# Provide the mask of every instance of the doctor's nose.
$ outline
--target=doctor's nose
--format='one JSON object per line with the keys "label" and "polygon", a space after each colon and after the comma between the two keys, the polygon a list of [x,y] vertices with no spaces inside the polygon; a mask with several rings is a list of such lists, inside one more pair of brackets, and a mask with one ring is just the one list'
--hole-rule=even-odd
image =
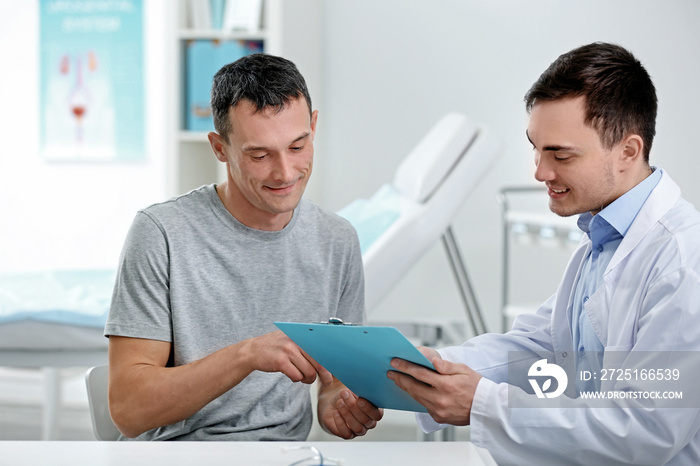
{"label": "doctor's nose", "polygon": [[534,176],[537,181],[544,182],[553,180],[556,176],[550,162],[547,159],[547,157],[543,157],[538,152],[535,156],[535,167]]}

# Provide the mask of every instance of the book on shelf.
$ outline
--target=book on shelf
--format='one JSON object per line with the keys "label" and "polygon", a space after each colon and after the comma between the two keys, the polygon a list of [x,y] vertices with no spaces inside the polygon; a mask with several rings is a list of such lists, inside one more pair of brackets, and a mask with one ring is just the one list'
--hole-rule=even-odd
{"label": "book on shelf", "polygon": [[210,0],[211,17],[212,27],[214,29],[219,30],[223,29],[223,20],[226,0]]}
{"label": "book on shelf", "polygon": [[189,131],[213,131],[214,129],[210,98],[211,87],[214,74],[223,66],[249,54],[263,52],[263,42],[256,40],[192,40],[186,43],[185,64],[185,129]]}

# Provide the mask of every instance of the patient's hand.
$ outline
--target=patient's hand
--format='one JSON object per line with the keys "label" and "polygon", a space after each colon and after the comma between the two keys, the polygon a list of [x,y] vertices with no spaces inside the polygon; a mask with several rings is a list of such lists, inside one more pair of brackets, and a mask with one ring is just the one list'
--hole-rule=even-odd
{"label": "patient's hand", "polygon": [[257,370],[265,372],[281,372],[294,382],[313,383],[318,375],[322,383],[328,383],[333,380],[332,375],[299,347],[287,336],[280,330],[243,341],[242,343],[245,349],[243,361],[248,361],[249,370]]}
{"label": "patient's hand", "polygon": [[350,439],[367,434],[368,430],[376,427],[377,423],[383,416],[383,410],[376,407],[364,398],[359,398],[342,384],[341,382],[334,378],[331,384],[321,384],[319,388],[318,409],[318,417],[322,428],[332,434],[345,439]]}

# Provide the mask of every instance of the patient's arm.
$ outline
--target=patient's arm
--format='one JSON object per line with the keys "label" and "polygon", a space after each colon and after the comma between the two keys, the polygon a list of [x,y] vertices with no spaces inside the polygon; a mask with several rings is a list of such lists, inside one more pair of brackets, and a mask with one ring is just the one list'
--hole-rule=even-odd
{"label": "patient's arm", "polygon": [[333,377],[279,330],[226,347],[202,359],[178,367],[166,367],[171,349],[171,343],[145,339],[111,336],[109,343],[109,403],[110,413],[115,424],[126,437],[135,437],[148,430],[181,421],[191,416],[213,400],[237,385],[254,370],[269,372],[282,372],[294,382],[312,383],[318,374],[322,381],[329,383]]}

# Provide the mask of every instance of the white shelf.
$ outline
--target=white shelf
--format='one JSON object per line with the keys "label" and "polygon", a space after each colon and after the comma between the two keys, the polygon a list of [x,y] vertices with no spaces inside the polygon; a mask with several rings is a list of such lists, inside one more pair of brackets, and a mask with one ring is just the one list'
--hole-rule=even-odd
{"label": "white shelf", "polygon": [[518,223],[532,226],[543,227],[541,226],[556,228],[564,230],[578,230],[577,221],[577,217],[573,216],[569,217],[561,217],[550,212],[508,211],[505,215],[505,219],[508,223],[513,224]]}
{"label": "white shelf", "polygon": [[178,133],[178,140],[182,142],[198,142],[205,143],[209,144],[208,136],[208,132],[204,131],[191,131],[183,130]]}
{"label": "white shelf", "polygon": [[241,31],[230,31],[203,29],[199,30],[191,29],[181,29],[178,33],[178,38],[182,40],[227,40],[254,40],[263,41],[267,40],[268,36],[264,31],[253,32]]}

